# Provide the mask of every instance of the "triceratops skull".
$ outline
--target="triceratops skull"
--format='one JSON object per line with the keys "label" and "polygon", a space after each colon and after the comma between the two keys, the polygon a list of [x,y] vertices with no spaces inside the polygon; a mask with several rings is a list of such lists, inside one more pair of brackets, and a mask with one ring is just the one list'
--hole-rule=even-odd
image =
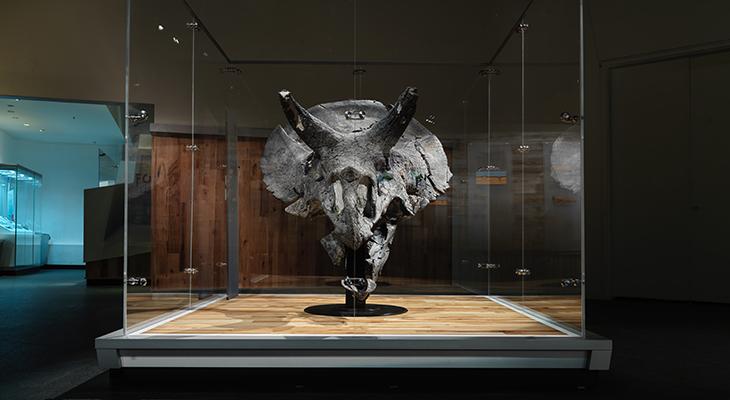
{"label": "triceratops skull", "polygon": [[317,105],[307,110],[297,103],[288,91],[280,91],[279,97],[290,126],[275,128],[268,139],[261,162],[264,181],[268,189],[280,200],[292,203],[285,209],[288,213],[304,217],[326,214],[335,229],[320,241],[336,266],[345,268],[347,248],[355,252],[365,246],[365,279],[345,277],[341,284],[362,301],[376,288],[376,281],[388,257],[398,221],[413,215],[448,189],[451,176],[445,153],[439,140],[413,117],[418,96],[416,88],[407,88],[392,107],[373,100],[349,100]]}

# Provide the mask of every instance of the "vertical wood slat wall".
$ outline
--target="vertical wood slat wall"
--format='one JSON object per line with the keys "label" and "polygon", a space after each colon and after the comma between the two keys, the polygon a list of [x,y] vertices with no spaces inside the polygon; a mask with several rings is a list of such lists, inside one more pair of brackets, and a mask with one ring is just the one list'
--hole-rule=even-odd
{"label": "vertical wood slat wall", "polygon": [[[267,191],[262,180],[259,164],[266,139],[241,137],[238,142],[239,174],[239,287],[301,287],[322,285],[328,280],[340,279],[341,272],[333,267],[319,240],[331,230],[331,225],[325,216],[307,220],[284,212],[286,205]],[[185,146],[190,143],[189,137],[155,134],[152,140],[152,210],[151,215],[152,247],[150,276],[153,290],[187,289],[188,231],[190,180],[190,155]],[[195,267],[199,270],[193,281],[194,289],[217,289],[225,287],[226,269],[218,263],[226,261],[225,141],[221,136],[196,136],[196,143],[200,150],[196,152],[195,222],[193,248]],[[414,217],[399,224],[389,260],[384,269],[381,280],[385,281],[394,276],[401,283],[428,283],[449,284],[451,277],[451,205],[448,201],[440,205],[432,204]]]}
{"label": "vertical wood slat wall", "polygon": [[[190,137],[158,136],[154,135],[152,143],[152,160],[151,227],[152,247],[150,269],[151,285],[153,289],[188,289],[188,275],[183,271],[189,266],[190,184],[191,158],[186,146],[190,144]],[[225,169],[221,167],[226,161],[225,141],[215,137],[196,136],[197,150],[195,160],[194,221],[193,236],[193,267],[198,270],[193,279],[193,289],[217,289],[225,286],[226,268],[217,264],[226,260],[226,206],[224,188]]]}

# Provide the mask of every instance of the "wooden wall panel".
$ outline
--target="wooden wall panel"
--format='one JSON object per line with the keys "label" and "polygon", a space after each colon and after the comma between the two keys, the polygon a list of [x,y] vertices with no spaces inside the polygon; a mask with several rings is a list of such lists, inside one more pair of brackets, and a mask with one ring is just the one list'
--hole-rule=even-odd
{"label": "wooden wall panel", "polygon": [[[238,143],[239,165],[239,185],[240,287],[249,287],[295,286],[310,283],[320,283],[315,278],[326,276],[339,276],[340,272],[334,268],[319,241],[330,229],[326,217],[307,219],[290,215],[284,211],[286,204],[277,199],[265,188],[259,165],[266,140],[258,138],[241,138]],[[307,282],[306,277],[312,278],[312,282]]]}
{"label": "wooden wall panel", "polygon": [[414,216],[398,225],[394,241],[391,247],[391,253],[382,273],[382,280],[387,282],[389,277],[405,278],[398,281],[406,284],[411,283],[421,283],[425,280],[437,284],[451,284],[451,251],[452,247],[451,236],[451,203],[441,204],[433,202]]}
{"label": "wooden wall panel", "polygon": [[[333,228],[325,216],[307,220],[284,212],[286,205],[265,189],[259,165],[265,142],[263,138],[240,138],[238,142],[239,174],[239,254],[240,288],[249,288],[320,286],[340,279],[342,272],[333,267],[319,240]],[[155,135],[153,139],[152,162],[152,248],[151,275],[153,288],[166,290],[187,288],[187,275],[182,271],[187,267],[190,178],[190,154],[184,147],[190,143],[189,137]],[[225,269],[215,264],[226,260],[226,214],[224,184],[225,142],[223,138],[201,136],[195,140],[200,150],[196,154],[196,171],[194,253],[195,266],[200,270],[193,281],[196,288],[222,288],[225,283]],[[390,258],[383,271],[383,281],[396,277],[399,283],[449,283],[451,276],[451,206],[449,200],[438,205],[432,204],[417,215],[399,225]]]}
{"label": "wooden wall panel", "polygon": [[[154,135],[152,145],[152,198],[151,225],[152,235],[151,276],[153,289],[188,289],[188,276],[183,270],[188,267],[190,202],[190,183],[191,154],[185,147],[190,144],[190,137],[159,136]],[[226,209],[224,187],[225,142],[222,138],[200,136],[195,139],[199,149],[195,155],[195,171],[193,249],[193,263],[199,272],[194,275],[193,286],[198,289],[212,289],[223,288],[227,271],[217,263],[226,261]]]}

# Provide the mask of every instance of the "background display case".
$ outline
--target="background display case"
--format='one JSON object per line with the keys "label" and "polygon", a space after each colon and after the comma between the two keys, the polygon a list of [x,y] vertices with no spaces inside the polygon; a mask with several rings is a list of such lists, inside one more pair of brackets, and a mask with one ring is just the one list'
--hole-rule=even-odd
{"label": "background display case", "polygon": [[37,266],[45,264],[49,238],[47,234],[41,233],[40,198],[40,190],[42,183],[42,176],[29,169],[19,165],[0,164],[0,269],[7,272],[23,268]]}
{"label": "background display case", "polygon": [[[125,304],[123,329],[97,339],[99,362],[106,367],[175,366],[347,366],[571,368],[606,369],[610,360],[611,342],[586,332],[584,324],[583,219],[582,5],[579,0],[404,2],[357,1],[281,3],[264,2],[128,1],[128,52],[126,144]],[[338,317],[308,314],[306,307],[343,301],[342,270],[335,267],[319,240],[333,229],[328,217],[304,218],[286,213],[287,205],[268,191],[260,169],[267,138],[278,125],[289,125],[279,100],[280,90],[290,91],[305,108],[340,100],[363,99],[393,104],[406,87],[418,87],[419,98],[414,118],[440,139],[452,174],[448,188],[420,212],[399,224],[377,288],[368,301],[407,308],[400,315]]]}

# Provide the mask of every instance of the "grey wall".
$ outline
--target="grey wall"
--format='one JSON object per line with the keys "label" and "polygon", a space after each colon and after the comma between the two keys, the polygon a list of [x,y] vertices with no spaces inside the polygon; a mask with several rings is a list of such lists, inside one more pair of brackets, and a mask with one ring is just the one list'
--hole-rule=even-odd
{"label": "grey wall", "polygon": [[[689,145],[713,138],[716,148],[727,148],[726,136],[707,136],[708,129],[722,130],[720,122],[721,93],[730,91],[725,79],[715,74],[712,83],[707,82],[707,73],[725,68],[719,60],[704,60],[708,72],[690,74],[690,65],[700,61],[678,60],[650,66],[655,63],[730,47],[730,27],[722,21],[730,12],[730,2],[709,0],[691,2],[586,0],[586,229],[587,285],[589,298],[608,298],[620,296],[724,301],[723,290],[709,282],[720,282],[726,264],[713,249],[699,243],[716,243],[723,235],[716,226],[725,217],[721,214],[699,216],[690,212],[690,196],[707,201],[721,198],[722,179],[713,175],[702,176],[680,166],[693,163]],[[716,114],[704,117],[705,124],[714,123],[713,127],[697,125],[700,115],[692,118],[689,111],[693,102],[705,110],[714,110]],[[706,189],[692,191],[693,180],[716,179],[713,193]],[[702,232],[704,240],[689,240],[693,232]],[[626,101],[611,100],[614,91]],[[617,71],[630,65],[632,70]],[[705,84],[696,81],[703,76]]]}
{"label": "grey wall", "polygon": [[725,289],[730,276],[724,244],[730,224],[730,183],[727,178],[730,165],[727,150],[730,146],[727,128],[730,124],[727,106],[730,102],[730,50],[709,54],[702,54],[663,61],[614,68],[611,72],[610,132],[611,142],[611,197],[612,291],[615,296],[656,298],[662,299],[730,302],[730,293]]}

